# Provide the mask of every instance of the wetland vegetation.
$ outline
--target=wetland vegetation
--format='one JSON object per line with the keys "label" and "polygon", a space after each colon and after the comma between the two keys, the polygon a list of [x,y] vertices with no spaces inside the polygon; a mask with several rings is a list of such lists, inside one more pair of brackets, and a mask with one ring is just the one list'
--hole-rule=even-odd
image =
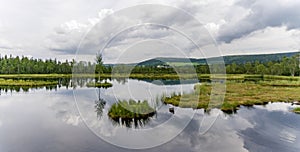
{"label": "wetland vegetation", "polygon": [[112,87],[112,83],[106,82],[89,82],[85,85],[88,87],[98,87],[107,88]]}
{"label": "wetland vegetation", "polygon": [[146,100],[142,101],[137,101],[130,99],[132,100],[125,101],[127,100],[119,101],[118,103],[114,103],[110,108],[108,114],[109,118],[110,118],[117,123],[124,124],[127,126],[130,126],[133,122],[135,126],[142,125],[143,125],[148,121],[150,117],[154,116],[156,113],[155,109],[151,107],[147,101]]}
{"label": "wetland vegetation", "polygon": [[146,100],[142,101],[135,101],[131,99],[132,100],[126,101],[119,101],[119,102],[112,105],[108,113],[109,117],[113,119],[120,119],[118,118],[125,119],[133,119],[148,118],[149,116],[153,116],[155,113],[155,109],[150,106]]}
{"label": "wetland vegetation", "polygon": [[300,114],[300,107],[296,107],[298,108],[294,108],[293,111],[294,113],[299,114]]}
{"label": "wetland vegetation", "polygon": [[[195,85],[195,89],[193,93],[185,94],[174,94],[169,97],[165,97],[162,99],[164,103],[170,104],[181,107],[186,108],[203,108],[207,110],[214,108],[219,108],[225,112],[233,112],[237,110],[241,106],[249,106],[266,104],[269,102],[287,102],[300,101],[300,97],[298,93],[296,93],[300,91],[300,87],[293,87],[287,86],[291,83],[296,83],[292,81],[280,81],[281,86],[265,85],[269,83],[273,84],[273,82],[267,82],[263,81],[255,82],[234,82],[230,81],[226,83],[226,89],[224,101],[223,103],[218,103],[208,102],[211,100],[211,96],[218,97],[222,96],[223,92],[219,90],[214,91],[212,95],[212,84],[208,83],[198,84]],[[216,85],[221,85],[219,84],[213,84]]]}
{"label": "wetland vegetation", "polygon": [[58,81],[53,81],[53,80],[48,81],[36,80],[22,80],[24,79],[19,80],[7,79],[1,79],[0,77],[0,86],[40,86],[53,85],[57,85],[58,83]]}

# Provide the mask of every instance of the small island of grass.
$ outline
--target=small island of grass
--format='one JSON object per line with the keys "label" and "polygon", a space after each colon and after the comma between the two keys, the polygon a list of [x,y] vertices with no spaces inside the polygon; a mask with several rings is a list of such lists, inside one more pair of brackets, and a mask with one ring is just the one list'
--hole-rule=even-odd
{"label": "small island of grass", "polygon": [[90,82],[85,85],[88,87],[94,87],[103,88],[107,88],[112,87],[112,84],[108,82]]}
{"label": "small island of grass", "polygon": [[112,119],[116,121],[119,121],[120,119],[125,120],[135,119],[136,120],[143,119],[147,119],[150,117],[154,116],[156,113],[155,109],[150,106],[146,100],[144,101],[138,101],[131,100],[127,101],[119,101],[118,103],[114,103],[111,107],[108,113],[108,116]]}
{"label": "small island of grass", "polygon": [[293,112],[297,114],[300,114],[300,107],[297,107],[293,109]]}

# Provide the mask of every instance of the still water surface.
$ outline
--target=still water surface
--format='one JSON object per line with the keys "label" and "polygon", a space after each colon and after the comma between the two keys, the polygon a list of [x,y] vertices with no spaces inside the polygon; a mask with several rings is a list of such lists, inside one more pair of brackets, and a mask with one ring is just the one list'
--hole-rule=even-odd
{"label": "still water surface", "polygon": [[[175,107],[175,114],[169,113],[169,105],[164,105],[156,100],[163,94],[169,95],[174,92],[191,92],[193,89],[193,84],[175,85],[168,84],[163,86],[164,82],[158,81],[153,82],[128,79],[130,80],[120,82],[113,80],[113,87],[106,89],[100,89],[100,101],[105,101],[105,104],[99,105],[99,89],[82,87],[72,88],[61,87],[53,90],[43,88],[37,89],[31,89],[27,92],[20,91],[4,92],[2,90],[0,97],[0,152],[83,152],[136,151],[131,149],[121,148],[127,145],[136,145],[133,143],[141,143],[149,147],[152,143],[156,143],[143,136],[134,136],[136,132],[162,126],[161,124],[165,124],[163,129],[176,130],[181,125],[180,122],[189,122],[182,132],[178,135],[171,131],[164,131],[160,132],[161,136],[154,136],[158,139],[150,138],[159,142],[164,142],[164,144],[156,144],[156,147],[145,149],[145,151],[171,151],[175,152],[190,151],[204,151],[241,152],[245,151],[258,152],[300,152],[300,116],[290,112],[293,106],[286,103],[275,103],[264,106],[255,106],[250,108],[242,107],[236,114],[230,115],[221,112],[215,109],[205,114],[203,110],[181,109]],[[157,108],[157,114],[147,121],[136,124],[132,123],[127,124],[120,124],[109,119],[107,113],[110,106],[119,99],[124,100],[128,99],[143,100],[147,100],[153,106]],[[199,134],[199,127],[204,116],[211,117],[216,113],[221,113],[214,124],[209,131],[204,134]],[[178,117],[179,123],[165,123],[173,117]],[[113,141],[123,144],[119,148]],[[193,114],[193,118],[190,122],[187,117]],[[177,136],[169,140],[174,133]]]}

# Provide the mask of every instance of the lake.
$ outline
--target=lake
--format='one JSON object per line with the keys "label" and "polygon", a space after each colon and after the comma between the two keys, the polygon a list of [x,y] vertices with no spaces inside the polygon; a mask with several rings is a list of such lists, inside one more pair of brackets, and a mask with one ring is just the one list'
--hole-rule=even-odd
{"label": "lake", "polygon": [[[2,89],[0,97],[0,152],[62,152],[96,152],[137,151],[141,148],[145,151],[171,151],[175,152],[190,151],[201,151],[246,152],[264,152],[268,151],[277,152],[300,152],[300,115],[290,112],[294,105],[287,103],[271,103],[264,106],[242,107],[234,114],[227,114],[217,109],[206,112],[200,109],[196,110],[180,108],[162,104],[159,100],[162,95],[170,95],[174,93],[188,93],[193,91],[194,82],[185,82],[181,84],[174,82],[154,80],[141,81],[143,80],[125,79],[121,81],[112,80],[113,87],[104,89],[81,87],[74,87],[67,86],[27,89],[14,89],[6,91]],[[124,121],[115,121],[109,118],[107,114],[111,105],[121,100],[130,100],[147,100],[149,104],[157,110],[155,115],[146,120]],[[170,108],[174,108],[174,112],[170,112]]]}

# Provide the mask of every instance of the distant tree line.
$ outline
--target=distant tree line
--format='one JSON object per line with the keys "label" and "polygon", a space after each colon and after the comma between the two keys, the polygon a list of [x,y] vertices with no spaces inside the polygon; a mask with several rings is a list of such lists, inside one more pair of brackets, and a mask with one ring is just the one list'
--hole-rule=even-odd
{"label": "distant tree line", "polygon": [[[212,68],[207,65],[200,65],[178,66],[157,66],[138,66],[122,64],[116,65],[114,67],[110,66],[105,66],[102,61],[102,55],[96,55],[95,63],[82,61],[77,62],[74,60],[61,62],[56,59],[46,59],[46,60],[30,58],[22,56],[22,57],[17,56],[15,57],[4,55],[6,56],[0,56],[0,74],[71,74],[72,72],[79,73],[96,73],[98,74],[115,72],[116,73],[151,74],[176,74],[178,73],[183,74],[188,73],[209,74],[211,69],[217,69],[217,72],[219,67]],[[237,64],[233,62],[234,63],[226,65],[226,74],[261,74],[294,76],[300,74],[299,65],[299,55],[289,57],[284,57],[278,61],[271,61],[262,63],[258,61],[242,63]],[[217,64],[212,66],[218,66]]]}
{"label": "distant tree line", "polygon": [[48,59],[44,60],[25,57],[24,56],[20,57],[19,56],[13,57],[12,55],[8,56],[7,55],[3,56],[0,56],[0,74],[71,74],[73,70],[77,73],[92,73],[90,72],[97,73],[110,73],[110,68],[107,68],[103,66],[101,54],[97,56],[96,63],[87,62],[83,61],[77,62],[74,60],[69,61],[67,60],[63,62],[59,61],[56,59]]}
{"label": "distant tree line", "polygon": [[239,64],[233,63],[229,65],[226,66],[226,70],[227,74],[258,74],[265,75],[263,74],[274,75],[279,75],[292,76],[299,75],[299,55],[294,55],[296,56],[288,57],[284,57],[279,61],[270,61],[265,63],[261,63],[257,61],[253,62],[247,62],[244,64]]}
{"label": "distant tree line", "polygon": [[[262,62],[256,61],[252,62],[240,63],[238,64],[234,62],[230,64],[225,65],[227,74],[258,74],[265,75],[263,74],[274,75],[278,75],[293,76],[298,75],[300,74],[299,65],[299,55],[294,55],[296,56],[288,57],[284,57],[280,60],[276,61]],[[154,73],[167,74],[171,74],[182,73],[180,74],[189,73],[194,73],[195,71],[199,74],[208,74],[212,72],[211,70],[222,71],[221,66],[222,65],[215,64],[210,66],[206,65],[194,65],[195,68],[191,68],[191,66],[175,66],[175,68],[171,66],[168,67],[158,68],[158,66],[137,66],[133,68],[131,73],[142,73],[149,74]],[[122,65],[117,69],[121,71],[126,71],[130,70],[130,67],[126,67],[125,65]]]}
{"label": "distant tree line", "polygon": [[35,59],[22,56],[22,57],[17,56],[15,57],[5,55],[0,57],[0,74],[48,74],[55,73],[64,74],[71,73],[72,69],[72,65],[74,64],[74,61],[69,62],[67,59],[64,63],[56,60],[57,59],[46,59],[48,60]]}

